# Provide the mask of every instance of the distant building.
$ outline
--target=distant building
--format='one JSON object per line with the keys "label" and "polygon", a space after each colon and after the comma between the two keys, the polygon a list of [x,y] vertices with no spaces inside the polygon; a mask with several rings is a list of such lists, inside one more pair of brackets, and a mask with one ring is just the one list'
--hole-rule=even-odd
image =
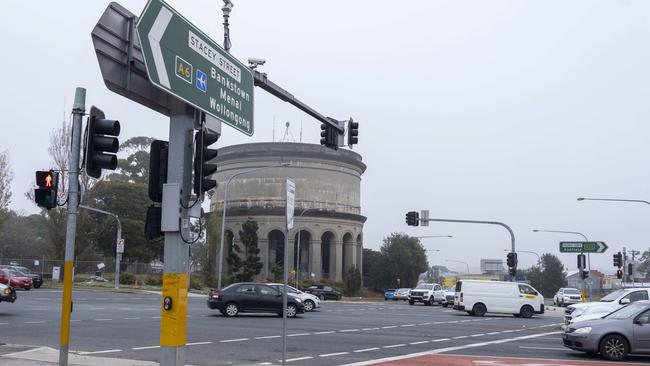
{"label": "distant building", "polygon": [[[589,293],[589,289],[591,289],[591,295],[599,295],[603,293],[603,285],[605,276],[602,272],[595,270],[591,270],[590,275],[585,281],[585,293],[588,297]],[[578,270],[574,270],[567,273],[567,287],[575,288],[580,289],[583,285],[583,281]]]}
{"label": "distant building", "polygon": [[480,269],[482,273],[490,275],[497,275],[505,272],[502,259],[480,259]]}

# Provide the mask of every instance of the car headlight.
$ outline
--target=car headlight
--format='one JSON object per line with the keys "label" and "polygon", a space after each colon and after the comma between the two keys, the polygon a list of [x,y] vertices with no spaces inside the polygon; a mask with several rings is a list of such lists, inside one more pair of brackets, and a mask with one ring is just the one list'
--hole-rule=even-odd
{"label": "car headlight", "polygon": [[573,332],[576,334],[587,334],[591,333],[592,329],[592,327],[580,327],[582,328],[578,328]]}
{"label": "car headlight", "polygon": [[295,299],[297,303],[302,303],[302,300],[298,298]]}
{"label": "car headlight", "polygon": [[7,296],[9,295],[9,288],[5,288],[3,291],[4,295]]}
{"label": "car headlight", "polygon": [[563,301],[568,301],[569,299],[570,298],[566,296],[562,298],[565,300]]}

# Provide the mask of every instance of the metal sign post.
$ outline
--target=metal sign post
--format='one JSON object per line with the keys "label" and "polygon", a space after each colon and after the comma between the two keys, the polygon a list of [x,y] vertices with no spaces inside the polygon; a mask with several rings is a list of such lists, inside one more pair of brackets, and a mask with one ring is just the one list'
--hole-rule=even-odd
{"label": "metal sign post", "polygon": [[70,157],[69,186],[68,191],[67,224],[65,254],[64,271],[64,283],[61,310],[62,309],[61,317],[60,334],[59,366],[68,366],[68,357],[70,333],[70,324],[72,308],[72,280],[74,268],[74,254],[76,225],[80,192],[79,185],[80,150],[81,146],[82,120],[85,110],[86,89],[78,87],[76,88],[73,109],[72,144]]}
{"label": "metal sign post", "polygon": [[137,23],[136,29],[149,78],[154,85],[246,134],[252,136],[254,131],[253,116],[253,95],[254,83],[252,71],[227,52],[220,46],[171,7],[161,0],[149,0]]}
{"label": "metal sign post", "polygon": [[282,365],[286,365],[286,335],[287,331],[286,327],[287,311],[287,293],[289,266],[289,252],[288,241],[289,231],[294,227],[294,214],[295,192],[295,183],[288,178],[286,181],[286,226],[285,233],[284,256],[283,297],[283,321],[282,340],[283,338],[282,347]]}

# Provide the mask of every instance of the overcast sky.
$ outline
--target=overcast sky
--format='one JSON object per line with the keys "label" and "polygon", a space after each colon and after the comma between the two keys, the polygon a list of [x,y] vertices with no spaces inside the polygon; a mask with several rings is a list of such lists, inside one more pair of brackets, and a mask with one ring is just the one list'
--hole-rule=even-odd
{"label": "overcast sky", "polygon": [[[412,229],[404,224],[404,213],[409,210],[430,209],[431,217],[504,221],[515,230],[518,249],[558,254],[558,240],[579,240],[578,236],[532,233],[532,228],[581,231],[593,240],[603,240],[611,247],[606,254],[591,255],[594,266],[613,273],[611,254],[624,246],[646,251],[650,244],[650,205],[575,201],[577,196],[650,199],[650,124],[650,47],[649,1],[580,1],[300,1],[236,0],[231,17],[232,53],[244,62],[248,56],[267,59],[264,69],[273,80],[325,115],[343,119],[351,116],[360,122],[360,144],[355,147],[369,167],[362,180],[362,213],[368,217],[364,230],[366,247],[378,249],[384,236],[398,230],[414,235],[454,235],[454,239],[423,239],[426,248],[441,250],[430,255],[430,264],[443,264],[460,271],[466,266],[443,262],[447,259],[467,261],[477,271],[480,258],[503,258],[510,242],[506,231],[499,227],[441,223]],[[27,213],[37,212],[36,206],[22,195],[33,185],[34,170],[50,168],[48,134],[69,114],[76,85],[87,88],[87,105],[97,105],[122,122],[121,141],[140,134],[167,140],[168,118],[109,91],[103,84],[89,34],[107,5],[107,1],[8,1],[0,14],[0,44],[5,48],[0,63],[0,102],[1,118],[0,149],[9,149],[14,173],[12,209]],[[319,143],[319,122],[257,88],[255,95],[255,135],[250,138],[226,126],[219,145],[271,141],[275,118],[278,135],[288,120],[297,139],[303,124],[303,142]],[[222,39],[221,1],[170,1],[170,4],[219,43]],[[119,1],[134,14],[142,13],[146,0]],[[521,253],[520,268],[535,263],[536,256]],[[560,255],[569,269],[575,268],[575,255]]]}

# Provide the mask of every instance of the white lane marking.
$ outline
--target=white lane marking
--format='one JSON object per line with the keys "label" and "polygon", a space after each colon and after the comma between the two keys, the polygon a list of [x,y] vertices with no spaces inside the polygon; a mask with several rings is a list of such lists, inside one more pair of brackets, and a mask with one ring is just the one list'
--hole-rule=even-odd
{"label": "white lane marking", "polygon": [[453,337],[453,339],[461,339],[468,338],[468,336],[456,336],[458,337]]}
{"label": "white lane marking", "polygon": [[385,358],[358,362],[345,365],[347,366],[362,366],[392,361],[402,360],[420,356],[430,355],[443,353],[471,348],[481,347],[494,344],[506,343],[547,336],[553,334],[560,334],[563,332],[558,331],[552,332],[529,335],[484,342],[476,343],[471,343],[463,345],[436,349],[429,351],[421,352],[398,356],[389,357]]}
{"label": "white lane marking", "polygon": [[311,359],[314,357],[312,356],[304,356],[306,357],[301,357],[289,359],[286,359],[286,362],[290,362],[304,360]]}
{"label": "white lane marking", "polygon": [[203,342],[196,342],[186,343],[186,346],[201,345],[210,344],[214,343],[210,341],[205,341]]}
{"label": "white lane marking", "polygon": [[417,325],[424,326],[432,324],[429,322],[424,322],[426,323],[420,323]]}
{"label": "white lane marking", "polygon": [[161,317],[159,316],[155,316],[150,318],[154,319],[161,319]]}
{"label": "white lane marking", "polygon": [[381,327],[383,329],[387,329],[396,328],[399,326],[385,326]]}
{"label": "white lane marking", "polygon": [[79,355],[83,355],[98,354],[111,353],[118,352],[122,352],[122,349],[111,349],[109,350],[98,351],[84,352],[78,352]]}
{"label": "white lane marking", "polygon": [[511,333],[516,331],[514,330],[506,330],[502,331],[502,333]]}
{"label": "white lane marking", "polygon": [[319,357],[324,357],[337,356],[342,355],[349,354],[349,352],[339,352],[335,353],[323,354],[319,355]]}
{"label": "white lane marking", "polygon": [[364,331],[369,331],[374,329],[372,328],[364,328],[360,330]]}
{"label": "white lane marking", "polygon": [[412,327],[416,325],[414,324],[404,324],[406,325],[401,325],[401,327]]}
{"label": "white lane marking", "polygon": [[406,344],[396,344],[394,345],[382,346],[382,348],[393,348],[406,346]]}
{"label": "white lane marking", "polygon": [[80,322],[83,320],[76,319],[74,320],[70,320],[70,322]]}
{"label": "white lane marking", "polygon": [[368,352],[371,351],[378,350],[381,348],[375,347],[371,348],[357,350],[353,350],[354,353]]}
{"label": "white lane marking", "polygon": [[93,307],[94,308],[90,308],[90,310],[105,310],[105,308],[101,308]]}
{"label": "white lane marking", "polygon": [[436,339],[430,341],[432,342],[441,342],[450,340],[452,338],[440,338],[442,339]]}
{"label": "white lane marking", "polygon": [[0,325],[7,325],[10,323],[0,323]]}
{"label": "white lane marking", "polygon": [[45,321],[28,321],[23,323],[27,324],[42,324],[47,322]]}
{"label": "white lane marking", "polygon": [[485,334],[487,335],[495,335],[500,333],[502,332],[498,332],[499,331],[495,332],[491,332]]}
{"label": "white lane marking", "polygon": [[288,337],[305,336],[311,335],[311,333],[299,333],[297,334],[290,334],[286,336]]}
{"label": "white lane marking", "polygon": [[154,346],[150,346],[138,347],[130,348],[133,350],[140,350],[151,349],[160,348],[159,344]]}
{"label": "white lane marking", "polygon": [[331,334],[336,332],[334,331],[324,331],[320,332],[316,332],[313,334]]}
{"label": "white lane marking", "polygon": [[237,342],[242,341],[246,341],[250,339],[248,338],[241,338],[237,339],[233,339],[225,340],[218,341],[221,343]]}
{"label": "white lane marking", "polygon": [[139,317],[128,317],[123,319],[127,320],[138,320],[142,318]]}
{"label": "white lane marking", "polygon": [[483,333],[479,333],[481,334],[475,334],[469,336],[471,337],[478,337],[486,335]]}
{"label": "white lane marking", "polygon": [[360,330],[358,329],[347,329],[343,330],[338,331],[340,332],[355,332]]}
{"label": "white lane marking", "polygon": [[93,319],[96,321],[110,321],[113,319]]}
{"label": "white lane marking", "polygon": [[523,346],[519,346],[519,348],[523,349],[527,349],[546,350],[559,350],[563,351],[567,350],[566,348],[552,347],[541,347]]}
{"label": "white lane marking", "polygon": [[282,336],[278,335],[275,335],[271,336],[264,336],[256,337],[253,339],[266,339],[279,338]]}
{"label": "white lane marking", "polygon": [[417,342],[412,342],[408,344],[410,345],[415,345],[429,343],[429,341],[419,341]]}

